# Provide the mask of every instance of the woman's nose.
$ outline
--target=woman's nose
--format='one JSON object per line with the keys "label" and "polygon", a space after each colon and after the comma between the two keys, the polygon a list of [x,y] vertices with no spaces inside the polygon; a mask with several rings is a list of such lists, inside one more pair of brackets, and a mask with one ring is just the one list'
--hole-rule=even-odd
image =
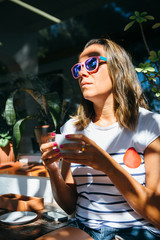
{"label": "woman's nose", "polygon": [[84,76],[88,76],[89,74],[84,65],[82,65],[81,68],[80,72],[79,70],[79,75],[80,77]]}

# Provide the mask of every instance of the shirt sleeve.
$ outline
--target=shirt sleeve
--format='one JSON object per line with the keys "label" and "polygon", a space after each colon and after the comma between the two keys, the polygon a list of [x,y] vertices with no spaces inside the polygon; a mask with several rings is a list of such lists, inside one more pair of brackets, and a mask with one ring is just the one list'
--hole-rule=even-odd
{"label": "shirt sleeve", "polygon": [[149,132],[150,137],[146,137],[146,144],[147,146],[157,138],[160,136],[160,115],[155,113],[154,112],[151,116],[151,117],[148,123],[148,128],[146,130],[148,134]]}
{"label": "shirt sleeve", "polygon": [[157,138],[160,136],[160,114],[155,113],[150,111],[144,110],[141,115],[140,118],[140,123],[138,127],[138,132],[139,132],[141,137],[141,141],[144,143],[145,147],[146,147]]}

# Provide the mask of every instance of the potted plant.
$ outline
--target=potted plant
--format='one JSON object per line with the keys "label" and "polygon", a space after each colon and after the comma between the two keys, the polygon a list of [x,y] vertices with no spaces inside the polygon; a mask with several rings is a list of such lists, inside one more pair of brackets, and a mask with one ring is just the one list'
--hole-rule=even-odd
{"label": "potted plant", "polygon": [[0,159],[0,163],[14,161],[17,159],[19,146],[21,138],[22,128],[22,124],[26,118],[24,118],[20,119],[17,115],[15,109],[13,101],[15,95],[17,91],[16,90],[9,94],[9,96],[5,102],[4,100],[4,105],[2,109],[1,108],[0,121],[0,144],[1,150]]}
{"label": "potted plant", "polygon": [[[35,127],[35,134],[37,142],[40,144],[41,135],[47,133],[47,132],[56,131],[57,127],[60,123],[60,121],[62,118],[62,102],[60,98],[59,93],[56,91],[52,91],[53,88],[49,85],[52,83],[48,83],[44,78],[41,78],[37,76],[29,76],[28,78],[28,82],[30,86],[26,88],[25,87],[20,89],[21,90],[27,93],[35,100],[37,104],[37,108],[34,113],[32,117],[33,118],[37,120],[37,124]],[[54,78],[57,78],[58,74],[55,74]]]}

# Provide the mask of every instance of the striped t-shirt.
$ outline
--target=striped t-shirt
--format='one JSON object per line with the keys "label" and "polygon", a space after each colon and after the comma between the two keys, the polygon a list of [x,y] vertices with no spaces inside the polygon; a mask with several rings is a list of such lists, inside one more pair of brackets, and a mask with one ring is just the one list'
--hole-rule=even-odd
{"label": "striped t-shirt", "polygon": [[[71,168],[74,179],[77,187],[78,197],[75,217],[88,227],[98,229],[103,225],[118,228],[125,228],[133,226],[146,226],[150,224],[131,208],[118,190],[104,172],[98,171],[85,165],[75,164],[72,163]],[[96,142],[99,146],[110,154],[116,162],[117,162],[137,180],[140,184],[145,185],[145,175],[144,152],[147,146],[159,136],[160,136],[160,115],[151,112],[140,107],[139,114],[139,119],[136,131],[134,132],[120,127],[118,123],[115,123],[108,127],[100,127],[91,122],[87,128],[80,132],[77,132],[73,124],[73,119],[69,120],[61,129],[61,132],[65,134],[78,133],[82,133]],[[138,165],[135,161],[133,154],[137,154],[139,160]],[[126,153],[130,152],[129,159],[129,165]]]}

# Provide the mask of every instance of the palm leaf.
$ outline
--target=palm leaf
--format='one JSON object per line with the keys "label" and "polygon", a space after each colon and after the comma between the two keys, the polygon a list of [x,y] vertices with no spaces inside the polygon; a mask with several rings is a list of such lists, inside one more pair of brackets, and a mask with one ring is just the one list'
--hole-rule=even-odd
{"label": "palm leaf", "polygon": [[32,96],[35,101],[42,107],[42,110],[43,108],[46,114],[47,112],[47,104],[45,99],[43,95],[38,91],[32,89],[26,88],[22,88],[21,90],[27,93]]}
{"label": "palm leaf", "polygon": [[48,108],[49,111],[52,117],[53,122],[56,129],[59,119],[60,121],[61,109],[61,102],[59,96],[57,92],[53,92],[53,93],[46,94],[45,97],[47,102]]}
{"label": "palm leaf", "polygon": [[21,120],[17,121],[13,128],[13,147],[15,158],[15,159],[17,158],[19,146],[21,138],[21,126],[24,121],[30,117],[26,117],[28,118],[19,119]]}
{"label": "palm leaf", "polygon": [[132,21],[125,26],[124,31],[126,31],[135,23],[135,19],[134,21]]}
{"label": "palm leaf", "polygon": [[3,115],[6,120],[6,121],[9,126],[13,126],[15,124],[16,120],[16,116],[14,107],[13,102],[13,98],[14,94],[13,94],[7,99],[6,103],[5,108]]}

